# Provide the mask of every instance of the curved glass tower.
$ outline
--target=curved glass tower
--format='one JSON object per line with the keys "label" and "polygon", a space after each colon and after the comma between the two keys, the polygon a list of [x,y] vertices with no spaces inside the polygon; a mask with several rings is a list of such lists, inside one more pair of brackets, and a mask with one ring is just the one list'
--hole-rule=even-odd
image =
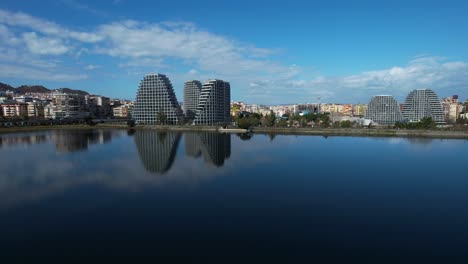
{"label": "curved glass tower", "polygon": [[133,116],[137,124],[176,124],[182,121],[183,114],[175,95],[171,82],[164,74],[147,74],[140,83],[136,98],[133,114]]}
{"label": "curved glass tower", "polygon": [[445,124],[444,112],[441,104],[435,92],[429,89],[420,89],[416,90],[413,90],[407,97],[404,104],[402,114],[406,121],[413,122],[419,122],[423,118],[427,117],[431,117],[433,121],[439,124]]}
{"label": "curved glass tower", "polygon": [[397,102],[392,96],[388,95],[380,95],[372,97],[372,98],[368,105],[367,111],[365,117],[380,125],[393,125],[397,122],[403,121],[403,119]]}
{"label": "curved glass tower", "polygon": [[230,109],[230,83],[220,80],[209,80],[203,84],[200,94],[196,113],[195,124],[213,125],[218,124],[222,125],[226,125],[231,122]]}
{"label": "curved glass tower", "polygon": [[196,80],[191,80],[184,83],[183,106],[184,112],[187,118],[191,120],[195,119],[195,116],[199,100],[199,98],[202,86],[201,82]]}

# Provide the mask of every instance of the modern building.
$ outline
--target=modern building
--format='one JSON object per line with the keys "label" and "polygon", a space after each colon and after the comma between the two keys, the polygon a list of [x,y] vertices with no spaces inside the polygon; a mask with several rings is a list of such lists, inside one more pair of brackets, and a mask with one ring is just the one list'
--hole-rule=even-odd
{"label": "modern building", "polygon": [[403,119],[397,102],[393,96],[387,95],[380,95],[372,97],[370,101],[367,108],[365,119],[369,119],[376,123],[380,125],[393,125],[397,122],[403,121]]}
{"label": "modern building", "polygon": [[198,104],[197,108],[196,117],[194,123],[204,125],[216,125],[214,124],[225,125],[231,123],[230,108],[230,83],[220,80],[209,80],[202,85],[202,90],[201,90]]}
{"label": "modern building", "polygon": [[402,113],[405,120],[409,122],[419,122],[422,118],[431,117],[433,121],[439,124],[445,124],[444,112],[441,104],[435,92],[429,89],[420,89],[411,91],[406,99],[404,104]]}
{"label": "modern building", "polygon": [[184,85],[183,102],[183,110],[186,117],[190,120],[194,120],[195,118],[202,86],[201,82],[196,80],[192,80],[190,81],[186,81]]}
{"label": "modern building", "polygon": [[176,124],[182,121],[183,117],[183,114],[175,95],[172,84],[166,75],[160,74],[147,74],[140,83],[138,91],[137,90],[136,100],[133,113],[133,117],[137,124]]}

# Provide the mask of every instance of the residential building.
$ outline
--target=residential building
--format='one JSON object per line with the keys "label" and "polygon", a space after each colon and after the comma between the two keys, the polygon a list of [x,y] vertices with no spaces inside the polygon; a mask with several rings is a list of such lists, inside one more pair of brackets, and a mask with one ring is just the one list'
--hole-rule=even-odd
{"label": "residential building", "polygon": [[22,95],[24,96],[15,97],[12,99],[19,103],[24,103],[33,102],[33,98],[29,96],[26,96]]}
{"label": "residential building", "polygon": [[354,111],[353,106],[352,104],[344,104],[343,107],[343,114],[346,116],[352,116],[354,115]]}
{"label": "residential building", "polygon": [[28,105],[24,103],[8,103],[6,104],[2,104],[1,107],[3,116],[8,118],[23,117],[28,116]]}
{"label": "residential building", "polygon": [[129,104],[125,104],[127,105],[123,105],[116,107],[113,108],[113,115],[114,117],[123,118],[129,118],[133,109],[133,105]]}
{"label": "residential building", "polygon": [[195,118],[196,113],[199,101],[200,94],[202,86],[201,82],[197,80],[190,80],[192,81],[187,81],[184,83],[183,102],[183,110],[186,117],[190,120],[194,120]]}
{"label": "residential building", "polygon": [[176,124],[182,121],[183,117],[183,113],[176,98],[172,85],[168,77],[162,74],[148,74],[141,81],[137,92],[133,116],[137,124]]}
{"label": "residential building", "polygon": [[419,89],[411,91],[404,102],[402,115],[406,121],[411,122],[419,122],[423,118],[429,117],[438,124],[445,124],[444,112],[441,104],[436,94],[432,90],[428,89]]}
{"label": "residential building", "polygon": [[358,116],[361,117],[365,116],[365,115],[367,111],[367,105],[363,104],[357,104],[353,106],[354,110],[353,108],[354,116]]}
{"label": "residential building", "polygon": [[457,95],[453,95],[453,96],[442,99],[441,102],[444,114],[444,117],[446,121],[451,123],[455,123],[459,117],[461,112],[463,111],[463,105],[458,101],[458,97]]}
{"label": "residential building", "polygon": [[403,119],[397,102],[392,95],[378,95],[373,97],[372,97],[368,105],[366,114],[364,119],[369,119],[376,123],[380,125],[393,125],[397,122],[403,121]]}
{"label": "residential building", "polygon": [[42,103],[36,102],[28,102],[27,105],[27,113],[28,117],[33,118],[40,118],[44,117],[44,107]]}
{"label": "residential building", "polygon": [[202,125],[216,125],[214,124],[226,125],[231,122],[230,107],[230,83],[220,80],[209,80],[202,85],[202,89],[200,94],[199,101],[197,108],[196,117],[194,123]]}
{"label": "residential building", "polygon": [[52,109],[52,119],[62,119],[64,118],[69,119],[78,119],[83,118],[89,116],[89,111],[86,110],[85,96],[81,94],[69,94],[58,91],[53,93],[53,97],[51,105]]}
{"label": "residential building", "polygon": [[319,113],[320,111],[320,104],[316,104],[306,103],[307,104],[302,104],[294,105],[292,108],[293,113],[296,114],[303,112],[314,113]]}

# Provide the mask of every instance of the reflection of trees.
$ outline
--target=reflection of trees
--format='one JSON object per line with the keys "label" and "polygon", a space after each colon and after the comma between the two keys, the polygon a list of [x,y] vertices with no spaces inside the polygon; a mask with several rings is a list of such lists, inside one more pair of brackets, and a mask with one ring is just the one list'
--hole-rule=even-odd
{"label": "reflection of trees", "polygon": [[267,135],[269,136],[270,139],[270,143],[271,142],[275,139],[276,135],[272,133]]}
{"label": "reflection of trees", "polygon": [[407,138],[408,142],[412,144],[421,144],[425,145],[429,144],[434,140],[430,138]]}
{"label": "reflection of trees", "polygon": [[89,145],[96,144],[103,144],[108,143],[112,140],[113,132],[110,130],[57,130],[52,136],[52,138],[55,143],[57,152],[63,152],[61,153],[81,151],[87,150]]}
{"label": "reflection of trees", "polygon": [[154,173],[158,173],[162,174],[168,171],[171,167],[174,161],[179,142],[181,137],[180,133],[165,132],[161,132],[154,130],[138,130],[135,134],[135,141],[140,158],[146,170]]}
{"label": "reflection of trees", "polygon": [[242,134],[237,134],[238,137],[242,140],[247,141],[251,139],[253,135],[250,133],[240,133]]}
{"label": "reflection of trees", "polygon": [[221,167],[224,163],[225,159],[229,158],[231,153],[231,137],[229,134],[211,133],[206,132],[204,133],[188,133],[184,134],[186,153],[187,156],[194,157],[198,157],[201,155],[203,155],[205,162]]}

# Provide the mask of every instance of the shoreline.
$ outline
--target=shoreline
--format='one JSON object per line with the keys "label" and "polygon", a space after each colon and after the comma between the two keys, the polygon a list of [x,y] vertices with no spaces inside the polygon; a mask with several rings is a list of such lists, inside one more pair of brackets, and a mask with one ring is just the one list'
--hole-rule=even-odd
{"label": "shoreline", "polygon": [[453,139],[468,139],[468,131],[431,130],[417,130],[395,129],[359,129],[327,128],[302,128],[298,129],[292,128],[255,128],[252,133],[263,134],[272,134],[295,135],[305,135],[328,136],[347,136],[370,137],[390,137],[413,138],[430,138]]}
{"label": "shoreline", "polygon": [[[395,129],[364,129],[322,128],[281,128],[259,127],[254,127],[251,133],[256,134],[298,135],[327,136],[347,136],[370,137],[392,137],[415,138],[429,138],[452,139],[468,139],[468,131],[436,130],[417,130]],[[55,130],[69,130],[78,129],[82,130],[99,129],[130,129],[127,125],[113,124],[98,124],[94,126],[84,125],[65,125],[43,126],[22,127],[0,128],[0,134]],[[169,131],[192,132],[217,132],[220,127],[210,126],[154,126],[148,125],[146,126],[137,126],[132,129],[139,130],[152,130]],[[227,132],[218,132],[221,133]]]}

